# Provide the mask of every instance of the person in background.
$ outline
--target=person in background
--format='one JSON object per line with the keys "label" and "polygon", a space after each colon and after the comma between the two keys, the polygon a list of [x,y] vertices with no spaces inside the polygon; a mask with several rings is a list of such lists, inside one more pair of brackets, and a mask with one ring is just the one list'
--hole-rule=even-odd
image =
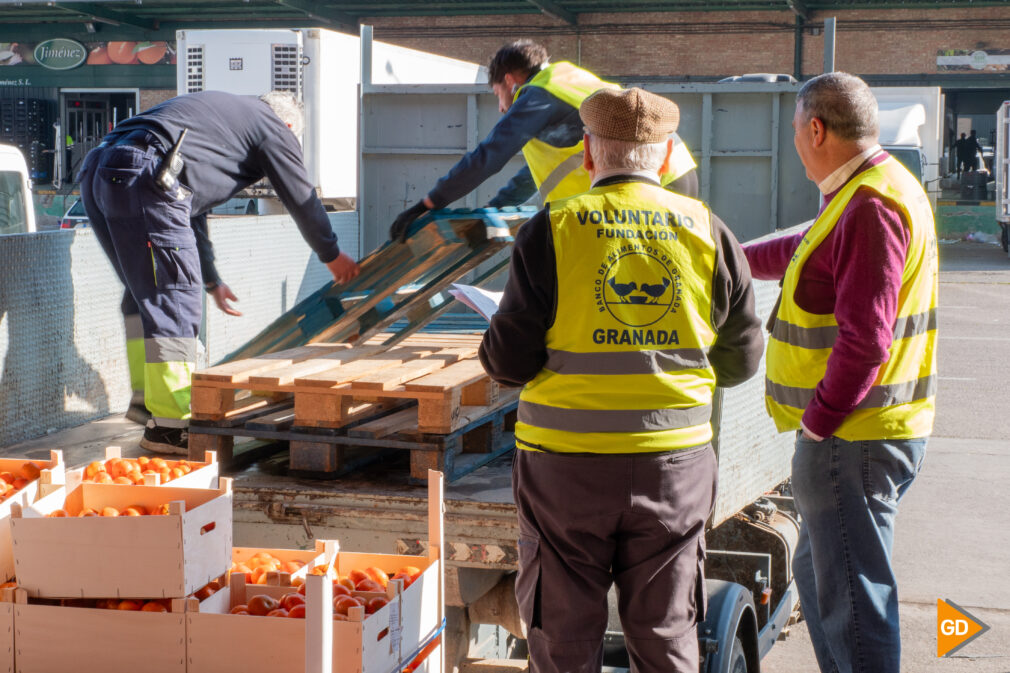
{"label": "person in background", "polygon": [[[584,192],[589,189],[589,177],[582,165],[582,126],[578,112],[581,101],[600,88],[620,88],[602,80],[592,73],[565,61],[550,64],[546,48],[530,40],[520,40],[503,46],[493,57],[488,68],[490,82],[503,116],[484,140],[453,167],[422,200],[399,214],[390,229],[391,240],[404,240],[412,222],[427,211],[442,208],[471,192],[487,179],[499,172],[514,155],[521,151],[527,164],[487,204],[495,208],[522,204],[534,196],[538,204]],[[662,181],[671,190],[693,197],[699,193],[695,162],[686,146],[674,132],[674,155]]]}
{"label": "person in background", "polygon": [[966,142],[966,152],[969,163],[969,170],[975,171],[980,169],[979,159],[983,150],[978,140],[976,129],[971,129],[970,134]]}
{"label": "person in background", "polygon": [[804,232],[743,247],[755,278],[782,281],[780,301],[771,329],[766,362],[766,405],[779,430],[796,432],[791,484],[802,525],[793,568],[817,663],[823,673],[899,673],[901,652],[897,584],[891,557],[898,504],[920,471],[935,415],[938,263],[934,223],[929,201],[919,181],[878,145],[878,104],[866,83],[853,75],[837,72],[814,77],[800,88],[793,120],[795,147],[809,178],[818,185],[826,203],[811,227]]}
{"label": "person in background", "polygon": [[620,616],[633,671],[696,673],[700,664],[696,623],[704,617],[704,527],[714,505],[717,471],[710,420],[714,387],[739,385],[756,373],[764,345],[748,268],[736,238],[704,203],[663,189],[660,179],[671,158],[680,111],[671,100],[637,89],[603,88],[581,102],[580,114],[585,126],[583,164],[593,187],[583,194],[551,202],[518,229],[503,299],[482,340],[478,356],[489,375],[504,385],[521,386],[512,486],[520,523],[517,599],[528,639],[531,672],[598,672],[601,668],[609,586],[616,582]]}
{"label": "person in background", "polygon": [[[340,249],[325,211],[307,175],[298,138],[304,122],[301,104],[289,93],[273,92],[260,98],[208,91],[175,97],[120,123],[86,158],[80,173],[81,197],[97,239],[126,287],[122,304],[126,327],[128,361],[133,392],[130,417],[140,420],[149,415],[141,447],[165,453],[187,453],[190,410],[190,383],[197,356],[197,338],[202,318],[202,289],[206,289],[220,310],[230,315],[242,315],[228,302],[238,300],[217,273],[205,213],[266,176],[298,226],[302,236],[340,284],[353,278],[359,273],[358,264]],[[177,145],[182,160],[174,164],[168,155]]]}

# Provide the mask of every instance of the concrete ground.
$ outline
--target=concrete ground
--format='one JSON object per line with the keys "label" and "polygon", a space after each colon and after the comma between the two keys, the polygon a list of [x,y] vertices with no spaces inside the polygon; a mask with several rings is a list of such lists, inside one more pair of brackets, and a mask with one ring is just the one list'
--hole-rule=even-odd
{"label": "concrete ground", "polygon": [[[929,443],[923,471],[902,502],[897,525],[894,562],[899,583],[903,645],[903,670],[912,673],[1005,673],[1010,671],[1010,478],[1010,416],[1007,412],[1010,376],[1010,261],[998,246],[963,242],[941,246],[939,387],[935,431]],[[992,629],[948,659],[936,657],[936,600],[942,598],[955,602],[989,625]],[[776,645],[762,663],[764,673],[801,673],[818,671],[804,624],[794,626],[787,640]]]}
{"label": "concrete ground", "polygon": [[[1007,412],[1010,374],[1010,260],[997,246],[963,242],[941,246],[940,331],[938,415],[923,471],[901,504],[895,547],[895,564],[900,586],[903,641],[903,671],[910,673],[1010,673],[1010,487],[1010,416]],[[84,426],[2,449],[1,454],[47,457],[49,448],[63,448],[67,464],[74,467],[102,457],[105,445],[118,444],[129,457],[146,453],[137,446],[141,428],[116,416]],[[951,658],[936,658],[936,599],[949,599],[985,621],[992,629]],[[817,670],[804,623],[793,626],[788,639],[777,644],[761,664],[765,673],[813,673]]]}

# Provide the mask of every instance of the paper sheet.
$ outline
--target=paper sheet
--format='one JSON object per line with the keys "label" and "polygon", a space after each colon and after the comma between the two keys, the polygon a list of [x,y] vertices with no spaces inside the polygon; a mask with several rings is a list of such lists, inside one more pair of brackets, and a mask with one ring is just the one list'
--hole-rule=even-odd
{"label": "paper sheet", "polygon": [[497,312],[503,293],[491,291],[468,285],[453,283],[453,289],[448,290],[450,294],[462,303],[478,313],[490,322],[491,317]]}

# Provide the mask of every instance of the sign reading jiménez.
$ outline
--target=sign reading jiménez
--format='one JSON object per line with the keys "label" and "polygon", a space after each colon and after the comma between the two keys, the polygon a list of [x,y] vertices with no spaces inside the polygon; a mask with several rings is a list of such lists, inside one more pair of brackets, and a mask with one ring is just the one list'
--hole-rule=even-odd
{"label": "sign reading jim\u00e9nez", "polygon": [[68,70],[81,65],[87,59],[88,51],[84,45],[76,41],[64,38],[56,38],[41,42],[35,47],[34,58],[39,65],[54,70]]}

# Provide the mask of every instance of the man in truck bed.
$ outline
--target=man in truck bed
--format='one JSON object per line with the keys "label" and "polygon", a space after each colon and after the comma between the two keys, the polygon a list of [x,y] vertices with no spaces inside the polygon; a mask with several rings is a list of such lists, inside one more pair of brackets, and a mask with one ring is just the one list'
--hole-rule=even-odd
{"label": "man in truck bed", "polygon": [[[121,123],[86,158],[80,174],[81,196],[96,236],[126,288],[122,305],[125,318],[129,369],[135,398],[130,402],[136,415],[151,412],[140,446],[158,452],[187,453],[191,374],[196,364],[197,338],[202,317],[201,282],[221,310],[231,315],[241,315],[228,303],[237,299],[216,272],[206,219],[206,212],[266,176],[295,221],[304,239],[340,283],[357,276],[358,264],[340,250],[327,216],[306,173],[298,138],[302,125],[302,107],[291,94],[275,92],[259,98],[209,91],[175,97]],[[180,142],[182,162],[172,165],[170,150]]]}
{"label": "man in truck bed", "polygon": [[[600,88],[619,88],[568,62],[549,64],[546,48],[529,40],[521,40],[502,46],[489,63],[489,78],[503,116],[484,140],[453,167],[422,200],[398,215],[390,230],[390,239],[405,238],[411,223],[426,211],[444,207],[469,193],[501,169],[517,152],[522,151],[526,164],[487,205],[496,208],[521,204],[537,193],[539,204],[585,192],[590,187],[589,178],[581,162],[583,128],[578,113],[579,106],[585,98]],[[675,144],[672,162],[662,177],[663,184],[673,191],[697,198],[698,184],[694,161],[687,148],[676,134],[671,134]]]}
{"label": "man in truck bed", "polygon": [[670,157],[679,112],[674,102],[639,89],[604,89],[587,98],[580,108],[586,126],[584,163],[594,185],[587,193],[551,203],[518,229],[505,293],[480,346],[480,358],[491,377],[506,385],[524,385],[518,410],[513,488],[520,523],[517,599],[529,642],[531,671],[599,672],[608,615],[607,592],[616,581],[621,620],[634,671],[698,673],[696,622],[704,616],[703,529],[714,505],[717,471],[710,420],[713,388],[741,384],[758,370],[763,341],[747,265],[734,235],[703,203],[662,189],[659,178]]}

